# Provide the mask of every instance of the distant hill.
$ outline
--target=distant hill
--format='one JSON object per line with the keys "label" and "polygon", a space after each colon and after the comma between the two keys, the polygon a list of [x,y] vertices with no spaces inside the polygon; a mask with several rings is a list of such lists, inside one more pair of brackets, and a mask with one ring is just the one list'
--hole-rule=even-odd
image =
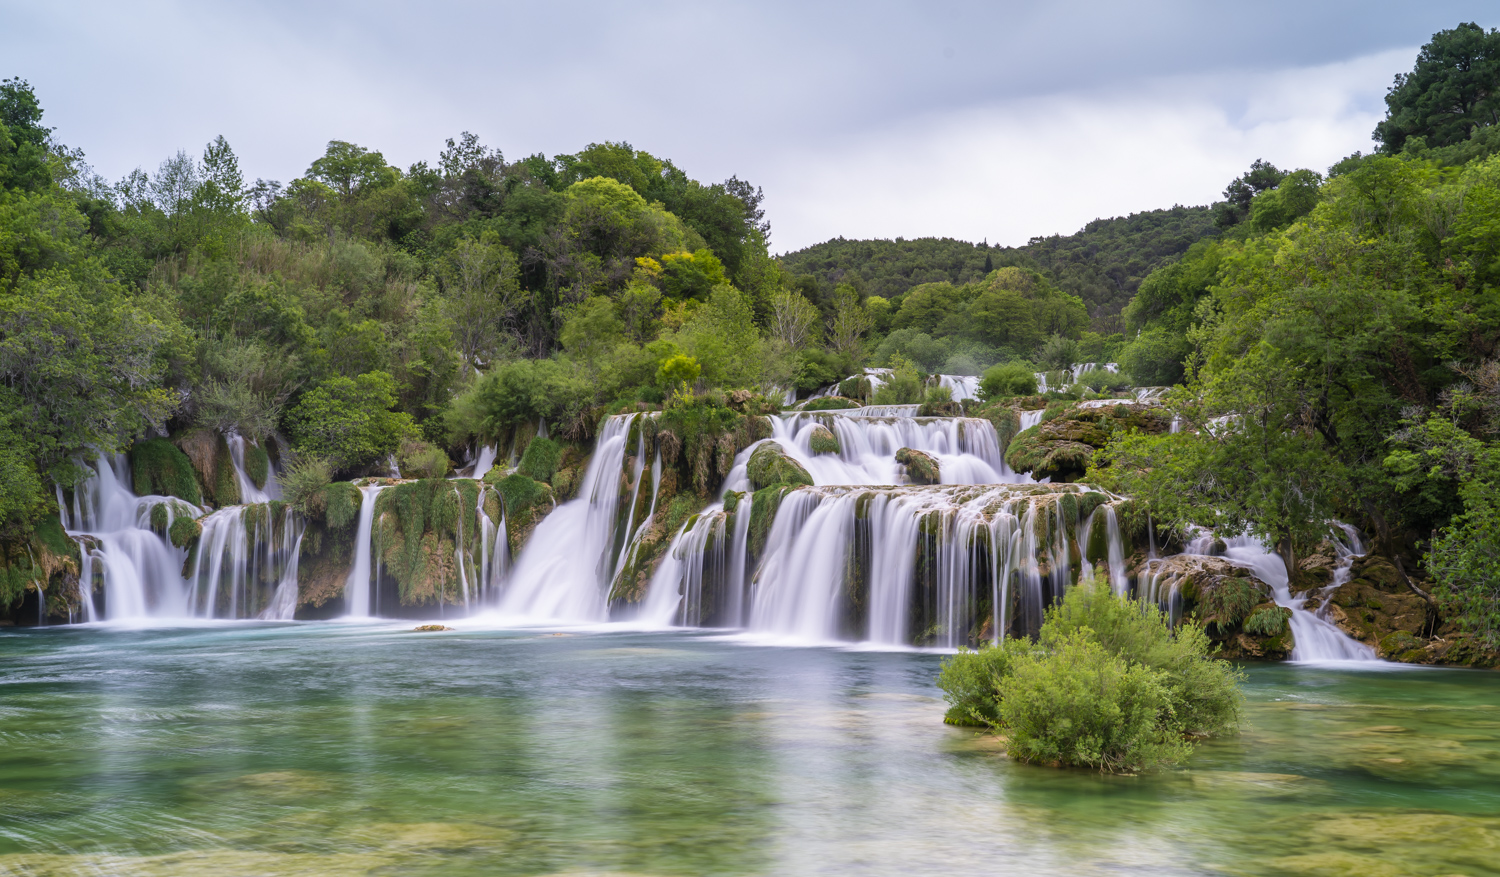
{"label": "distant hill", "polygon": [[851,281],[865,294],[894,298],[919,284],[946,280],[959,285],[984,277],[987,261],[990,269],[1010,265],[1033,268],[1048,276],[1058,287],[1083,299],[1095,323],[1105,326],[1113,322],[1147,274],[1185,252],[1196,241],[1218,234],[1209,207],[1179,207],[1143,212],[1124,217],[1093,220],[1076,234],[1033,238],[1021,248],[992,246],[945,238],[878,240],[847,240],[840,237],[781,257],[782,264],[795,275],[814,277],[822,287]]}

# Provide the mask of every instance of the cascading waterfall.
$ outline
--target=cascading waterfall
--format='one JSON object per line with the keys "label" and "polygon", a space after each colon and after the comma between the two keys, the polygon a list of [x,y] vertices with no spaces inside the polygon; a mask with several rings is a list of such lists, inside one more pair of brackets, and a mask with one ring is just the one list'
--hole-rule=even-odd
{"label": "cascading waterfall", "polygon": [[563,504],[541,521],[517,561],[500,600],[499,611],[506,615],[530,618],[596,622],[607,617],[606,596],[614,573],[615,521],[628,434],[638,414],[610,416],[600,430],[593,455],[580,486],[578,498]]}
{"label": "cascading waterfall", "polygon": [[925,644],[948,648],[1037,629],[1044,604],[1071,584],[1069,512],[1086,492],[1107,503],[1116,500],[1074,484],[1041,490],[1028,486],[990,485],[982,486],[883,487],[828,486],[796,489],[782,499],[757,558],[741,534],[752,512],[743,499],[733,513],[733,537],[726,539],[726,514],[711,508],[681,534],[653,582],[645,614],[656,623],[734,627],[807,641],[855,640],[887,645]]}
{"label": "cascading waterfall", "polygon": [[[57,488],[63,528],[80,543],[80,597],[85,621],[145,619],[291,617],[279,611],[267,617],[289,582],[294,609],[297,554],[304,525],[291,510],[263,503],[227,507],[205,517],[205,511],[173,496],[136,496],[131,489],[128,459],[122,454],[95,462],[91,476],[75,488],[71,505]],[[170,534],[181,519],[200,519],[194,551],[174,545]],[[93,594],[96,576],[102,581],[103,608],[96,606]],[[243,476],[242,455],[235,457],[237,477]],[[268,474],[267,489],[275,484]]]}
{"label": "cascading waterfall", "polygon": [[[1351,541],[1350,547],[1334,541],[1340,556],[1332,584],[1323,590],[1323,602],[1316,611],[1307,609],[1308,595],[1292,596],[1283,559],[1252,535],[1241,535],[1225,540],[1224,558],[1237,566],[1250,570],[1272,588],[1274,602],[1291,612],[1290,624],[1294,640],[1291,660],[1301,662],[1375,661],[1379,658],[1372,648],[1350,637],[1320,614],[1326,606],[1327,595],[1347,581],[1353,561],[1363,550],[1356,532],[1341,523],[1339,527]],[[1205,534],[1192,541],[1184,552],[1190,554],[1210,554],[1213,536]]]}
{"label": "cascading waterfall", "polygon": [[371,618],[374,589],[373,577],[375,564],[371,548],[376,498],[383,487],[376,485],[367,485],[360,488],[361,500],[355,545],[351,563],[351,569],[346,581],[345,592],[347,615],[353,618]]}
{"label": "cascading waterfall", "polygon": [[263,488],[257,487],[246,472],[244,460],[246,440],[238,433],[231,433],[224,436],[230,452],[236,479],[240,492],[242,503],[247,504],[265,503],[282,498],[280,488],[273,466],[268,468]]}

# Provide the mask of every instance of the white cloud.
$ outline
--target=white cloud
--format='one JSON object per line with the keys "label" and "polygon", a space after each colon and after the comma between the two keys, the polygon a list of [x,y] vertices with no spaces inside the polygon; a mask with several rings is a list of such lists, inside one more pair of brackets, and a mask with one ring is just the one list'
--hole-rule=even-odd
{"label": "white cloud", "polygon": [[1416,50],[1402,49],[1319,67],[1256,73],[1171,77],[1116,90],[1032,98],[914,118],[845,138],[786,150],[756,175],[768,192],[767,204],[777,251],[795,249],[838,235],[850,238],[944,236],[1016,245],[1035,235],[1074,232],[1092,219],[1181,204],[1204,204],[1218,199],[1226,183],[1259,157],[1285,168],[1308,167],[1321,170],[1357,149],[1369,150],[1369,133],[1382,116],[1384,87],[1395,72],[1407,68]]}

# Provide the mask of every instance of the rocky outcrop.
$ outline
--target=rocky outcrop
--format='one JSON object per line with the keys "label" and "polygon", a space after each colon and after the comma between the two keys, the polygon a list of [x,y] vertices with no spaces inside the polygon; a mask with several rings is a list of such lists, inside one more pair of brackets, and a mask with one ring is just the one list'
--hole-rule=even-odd
{"label": "rocky outcrop", "polygon": [[1289,623],[1290,611],[1275,605],[1270,586],[1245,570],[1222,558],[1193,555],[1180,555],[1146,562],[1134,571],[1143,597],[1170,608],[1180,618],[1190,618],[1202,623],[1209,636],[1218,646],[1220,658],[1285,660],[1290,655],[1294,642]]}
{"label": "rocky outcrop", "polygon": [[815,454],[840,454],[842,449],[841,443],[837,435],[826,426],[820,425],[815,427],[810,438],[810,447]]}
{"label": "rocky outcrop", "polygon": [[1114,435],[1133,431],[1164,433],[1170,430],[1170,416],[1154,406],[1128,403],[1093,407],[1069,407],[1052,411],[1043,422],[1016,435],[1009,444],[1006,456],[1007,463],[1015,472],[1030,472],[1036,479],[1049,478],[1055,482],[1072,482],[1082,477],[1092,461],[1095,451],[1105,446]]}
{"label": "rocky outcrop", "polygon": [[802,465],[787,455],[779,445],[773,442],[764,442],[757,447],[748,461],[747,474],[755,490],[775,485],[799,485],[812,486],[814,481]]}
{"label": "rocky outcrop", "polygon": [[907,476],[911,484],[928,485],[941,484],[940,466],[938,461],[927,453],[909,448],[901,448],[895,453],[895,461],[906,468]]}

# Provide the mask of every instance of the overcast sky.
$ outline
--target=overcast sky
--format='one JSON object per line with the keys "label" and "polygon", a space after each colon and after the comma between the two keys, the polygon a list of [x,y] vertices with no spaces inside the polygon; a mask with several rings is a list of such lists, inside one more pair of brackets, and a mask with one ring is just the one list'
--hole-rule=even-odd
{"label": "overcast sky", "polygon": [[33,84],[59,140],[83,148],[97,171],[113,181],[138,166],[150,171],[178,148],[197,154],[215,134],[228,137],[248,178],[294,179],[336,138],[379,150],[397,167],[435,157],[445,138],[469,129],[511,158],[576,151],[591,141],[620,140],[672,160],[697,180],[716,181],[735,175],[764,187],[775,252],[792,250],[831,238],[946,236],[1019,245],[1034,235],[1073,232],[1091,219],[1180,204],[1207,204],[1254,159],[1321,170],[1354,150],[1368,150],[1386,88],[1433,32],[1473,19],[1488,28],[1500,22],[1493,3],[1432,1],[1402,4],[1268,0],[1257,2],[862,2],[546,2],[211,2],[47,2],[0,0],[0,76],[21,76]]}

